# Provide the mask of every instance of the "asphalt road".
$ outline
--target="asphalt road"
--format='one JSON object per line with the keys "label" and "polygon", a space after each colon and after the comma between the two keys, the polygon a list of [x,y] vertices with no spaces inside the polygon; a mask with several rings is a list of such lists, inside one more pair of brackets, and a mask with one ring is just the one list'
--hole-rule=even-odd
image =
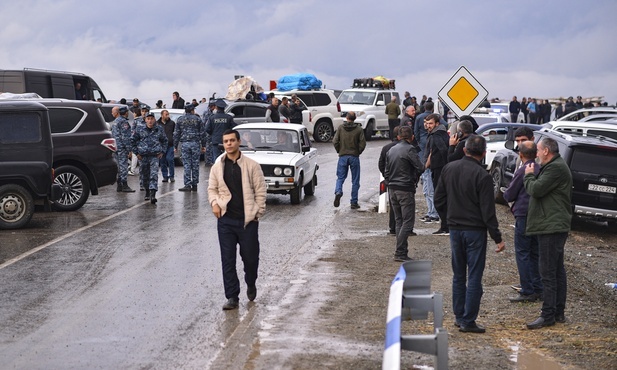
{"label": "asphalt road", "polygon": [[[316,258],[322,245],[330,239],[332,220],[338,214],[349,215],[350,178],[345,185],[345,195],[338,210],[332,207],[337,156],[330,143],[317,144],[319,151],[318,185],[314,196],[306,197],[300,205],[290,205],[289,196],[268,194],[266,215],[260,223],[261,256],[257,299],[253,304],[247,301],[243,282],[239,310],[228,312],[220,310],[224,300],[216,223],[207,200],[207,171],[202,164],[199,192],[185,193],[176,190],[182,186],[182,167],[176,167],[176,183],[160,184],[158,205],[143,201],[144,192],[117,193],[114,186],[103,188],[100,195],[91,197],[80,211],[65,213],[37,213],[27,228],[13,231],[0,231],[0,352],[3,368],[42,369],[96,368],[241,368],[251,354],[246,348],[255,340],[262,325],[261,321],[271,310],[283,310],[288,291],[295,288],[295,275],[307,261]],[[374,207],[378,189],[377,157],[385,140],[371,141],[362,157],[361,208]],[[138,189],[137,177],[130,177],[129,185]],[[239,261],[238,270],[242,282],[242,268]]]}

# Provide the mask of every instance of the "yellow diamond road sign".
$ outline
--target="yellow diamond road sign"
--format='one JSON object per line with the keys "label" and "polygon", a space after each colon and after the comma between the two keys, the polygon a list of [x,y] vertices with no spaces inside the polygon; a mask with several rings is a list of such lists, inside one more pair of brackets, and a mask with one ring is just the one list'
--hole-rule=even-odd
{"label": "yellow diamond road sign", "polygon": [[488,96],[488,92],[463,65],[459,69],[450,79],[438,93],[439,98],[454,112],[457,117],[471,114],[482,102]]}

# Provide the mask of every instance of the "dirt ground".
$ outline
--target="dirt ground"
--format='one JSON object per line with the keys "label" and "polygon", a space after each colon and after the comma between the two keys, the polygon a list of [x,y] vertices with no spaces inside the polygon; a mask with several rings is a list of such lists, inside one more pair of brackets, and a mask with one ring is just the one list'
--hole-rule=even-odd
{"label": "dirt ground", "polygon": [[[510,286],[518,283],[513,244],[514,220],[506,206],[497,205],[498,219],[507,244],[505,252],[496,254],[490,241],[483,281],[484,290],[478,323],[488,328],[485,334],[460,333],[454,325],[451,309],[451,277],[449,237],[430,235],[439,228],[437,224],[427,224],[417,221],[415,230],[419,235],[410,238],[410,256],[414,259],[431,259],[433,264],[432,290],[444,294],[444,325],[449,335],[449,366],[455,369],[617,369],[617,290],[608,289],[603,283],[617,281],[617,230],[611,230],[604,224],[575,220],[566,245],[566,269],[568,276],[567,323],[537,330],[527,330],[524,325],[538,316],[541,303],[510,303],[508,298],[517,294]],[[333,245],[308,269],[318,273],[326,266],[333,267],[336,285],[324,284],[321,295],[327,290],[327,298],[310,317],[309,336],[331,338],[329,343],[319,342],[309,350],[277,363],[285,368],[300,368],[371,369],[380,368],[383,352],[387,305],[390,284],[401,264],[393,261],[395,237],[387,235],[387,214],[380,214],[364,205],[361,211],[341,209],[335,218]],[[401,368],[424,368],[433,366],[433,356],[402,351]],[[430,320],[403,322],[403,334],[431,333],[432,326]],[[426,208],[420,194],[417,198],[417,215],[422,216]],[[337,343],[348,343],[346,351],[337,350]],[[304,292],[308,298],[312,292]]]}

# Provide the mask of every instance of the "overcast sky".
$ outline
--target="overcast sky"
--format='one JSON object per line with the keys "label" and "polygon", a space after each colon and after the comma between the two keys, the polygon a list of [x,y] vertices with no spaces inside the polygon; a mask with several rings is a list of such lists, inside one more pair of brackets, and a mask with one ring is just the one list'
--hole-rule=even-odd
{"label": "overcast sky", "polygon": [[572,1],[482,1],[440,0],[428,1],[403,0],[387,1],[361,0],[241,1],[144,1],[20,0],[2,3],[0,34],[0,69],[40,68],[82,72],[95,79],[109,99],[138,98],[152,106],[159,98],[171,107],[171,93],[176,90],[186,99],[207,97],[215,92],[222,97],[236,74],[252,76],[265,88],[283,75],[301,72],[314,73],[328,88],[347,89],[354,78],[381,75],[394,79],[401,94],[406,90],[419,97],[424,94],[434,96],[462,64],[489,90],[489,97],[510,100],[513,95],[549,98],[572,95],[603,96],[612,105],[617,101],[616,0]]}

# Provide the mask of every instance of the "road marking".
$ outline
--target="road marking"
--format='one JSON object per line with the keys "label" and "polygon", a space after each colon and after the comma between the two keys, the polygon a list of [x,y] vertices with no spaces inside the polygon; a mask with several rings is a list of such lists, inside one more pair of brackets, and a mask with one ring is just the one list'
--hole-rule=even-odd
{"label": "road marking", "polygon": [[[83,231],[119,216],[139,207],[143,206],[150,201],[144,201],[143,203],[137,204],[129,208],[101,219],[90,224],[82,227],[62,236],[52,240],[4,262],[5,263],[0,264],[0,269],[7,267],[31,255],[63,240],[73,236]],[[160,195],[159,198],[164,197],[177,191],[178,190],[173,190],[166,193]]]}

